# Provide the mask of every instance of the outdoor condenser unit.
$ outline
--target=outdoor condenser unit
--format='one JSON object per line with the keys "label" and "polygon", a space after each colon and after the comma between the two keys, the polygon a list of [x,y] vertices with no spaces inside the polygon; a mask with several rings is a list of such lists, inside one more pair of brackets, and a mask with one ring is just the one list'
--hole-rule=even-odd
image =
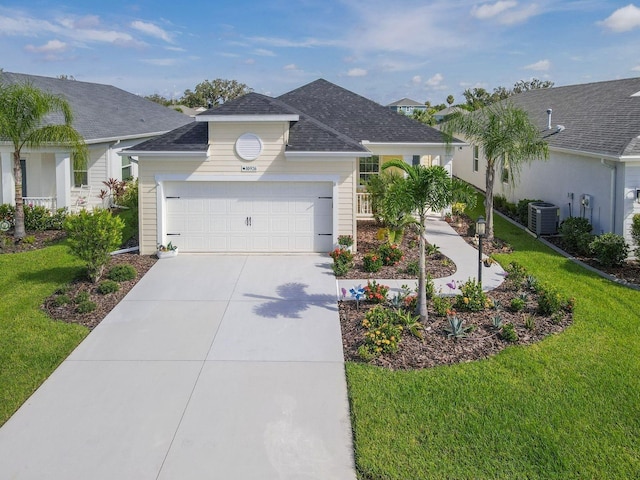
{"label": "outdoor condenser unit", "polygon": [[559,208],[555,205],[545,202],[532,202],[528,204],[529,213],[528,218],[528,229],[537,235],[552,235],[558,232]]}

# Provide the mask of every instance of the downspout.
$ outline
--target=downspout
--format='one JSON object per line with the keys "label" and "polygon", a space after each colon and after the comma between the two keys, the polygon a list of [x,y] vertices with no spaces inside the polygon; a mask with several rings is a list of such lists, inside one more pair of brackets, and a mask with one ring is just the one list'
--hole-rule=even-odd
{"label": "downspout", "polygon": [[611,232],[616,233],[615,229],[616,225],[616,214],[615,216],[616,209],[615,200],[616,180],[617,166],[609,164],[606,160],[602,158],[601,160],[601,164],[610,170],[610,209],[611,227],[612,225]]}

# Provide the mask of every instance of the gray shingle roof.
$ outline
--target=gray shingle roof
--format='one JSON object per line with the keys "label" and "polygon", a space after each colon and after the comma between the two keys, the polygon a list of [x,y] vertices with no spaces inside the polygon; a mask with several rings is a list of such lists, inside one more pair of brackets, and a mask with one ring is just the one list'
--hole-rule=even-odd
{"label": "gray shingle roof", "polygon": [[425,104],[416,101],[405,97],[397,101],[391,103],[387,105],[387,107],[398,106],[418,106],[425,107]]}
{"label": "gray shingle roof", "polygon": [[[86,82],[6,72],[0,72],[0,82],[6,83],[29,82],[34,86],[44,91],[63,96],[70,103],[74,116],[74,127],[84,138],[86,142],[109,138],[145,136],[160,132],[166,132],[193,122],[193,119],[173,110],[112,86]],[[60,117],[52,116],[50,121],[55,122],[61,121]]]}
{"label": "gray shingle roof", "polygon": [[208,122],[192,122],[172,131],[141,143],[124,150],[137,151],[190,152],[199,152],[206,153],[208,148]]}
{"label": "gray shingle roof", "polygon": [[[617,156],[640,155],[640,96],[632,96],[640,91],[640,78],[624,79],[577,85],[531,90],[515,96],[509,99],[516,105],[527,111],[534,122],[539,126],[550,146],[598,154]],[[548,117],[546,112],[548,108],[552,109],[552,129],[547,129]],[[566,129],[556,133],[556,125],[563,125]]]}
{"label": "gray shingle roof", "polygon": [[[319,80],[277,98],[255,93],[250,93],[203,112],[201,116],[262,115],[298,115],[299,121],[291,121],[286,152],[336,152],[367,153],[367,149],[361,143],[362,139],[374,142],[445,143],[440,131],[420,123],[349,91],[323,80]],[[206,151],[208,142],[206,128],[207,122],[195,122],[204,127],[200,128],[193,126],[166,134],[131,148],[137,151]]]}
{"label": "gray shingle roof", "polygon": [[356,141],[361,141],[397,143],[444,143],[444,137],[440,131],[416,121],[404,115],[399,114],[379,104],[357,94],[322,79],[320,79],[278,97],[278,99],[314,118],[320,122]]}

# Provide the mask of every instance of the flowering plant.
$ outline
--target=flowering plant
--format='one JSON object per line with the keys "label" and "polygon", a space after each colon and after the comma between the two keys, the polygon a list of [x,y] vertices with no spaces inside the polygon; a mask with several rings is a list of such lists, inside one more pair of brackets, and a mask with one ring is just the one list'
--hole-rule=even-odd
{"label": "flowering plant", "polygon": [[382,258],[383,264],[387,266],[391,266],[395,265],[400,262],[403,258],[403,253],[401,249],[395,244],[389,244],[387,243],[380,246],[378,252]]}
{"label": "flowering plant", "polygon": [[389,290],[389,287],[385,285],[379,284],[374,280],[373,281],[369,281],[367,285],[364,289],[366,299],[374,303],[384,303],[387,298],[387,294]]}
{"label": "flowering plant", "polygon": [[172,244],[172,242],[169,242],[166,246],[161,244],[158,245],[157,250],[161,252],[166,252],[173,251],[177,250],[178,247]]}

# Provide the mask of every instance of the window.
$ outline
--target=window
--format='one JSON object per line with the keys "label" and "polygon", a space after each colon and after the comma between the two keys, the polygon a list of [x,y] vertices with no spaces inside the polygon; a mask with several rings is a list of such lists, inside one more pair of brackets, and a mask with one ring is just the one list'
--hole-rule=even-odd
{"label": "window", "polygon": [[87,166],[85,162],[80,161],[74,157],[72,159],[73,164],[72,179],[72,183],[73,187],[79,187],[83,185],[88,185],[88,175]]}
{"label": "window", "polygon": [[380,171],[380,165],[379,156],[375,156],[368,157],[364,157],[360,158],[359,163],[359,185],[366,185],[368,180],[371,175],[378,175]]}
{"label": "window", "polygon": [[121,179],[124,180],[128,180],[132,178],[133,177],[132,166],[132,161],[130,156],[122,156],[121,159],[122,174]]}
{"label": "window", "polygon": [[478,173],[479,169],[479,146],[475,145],[473,147],[473,171]]}
{"label": "window", "polygon": [[413,155],[412,160],[412,164],[413,166],[420,165],[420,155]]}

